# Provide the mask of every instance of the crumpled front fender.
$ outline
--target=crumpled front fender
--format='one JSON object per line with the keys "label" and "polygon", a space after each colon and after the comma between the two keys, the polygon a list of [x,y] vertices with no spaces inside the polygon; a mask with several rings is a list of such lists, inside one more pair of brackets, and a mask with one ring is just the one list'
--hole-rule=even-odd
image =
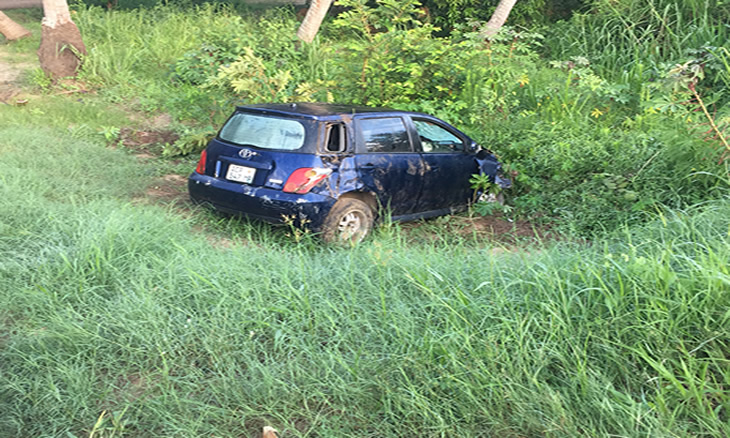
{"label": "crumpled front fender", "polygon": [[494,155],[483,150],[478,153],[475,159],[479,167],[480,174],[484,174],[489,175],[493,182],[503,189],[508,189],[512,187],[512,181],[504,176],[502,172],[502,165]]}

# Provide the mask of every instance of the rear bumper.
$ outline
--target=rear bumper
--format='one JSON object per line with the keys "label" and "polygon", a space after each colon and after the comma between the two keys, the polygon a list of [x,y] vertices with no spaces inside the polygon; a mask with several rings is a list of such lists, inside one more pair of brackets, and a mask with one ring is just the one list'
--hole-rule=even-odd
{"label": "rear bumper", "polygon": [[285,193],[279,190],[227,181],[193,172],[190,176],[188,182],[188,188],[190,196],[193,202],[210,206],[221,211],[241,215],[271,223],[280,224],[284,222],[285,218],[292,218],[297,226],[302,226],[316,231],[320,230],[325,219],[336,200],[332,197],[311,193],[303,195]]}

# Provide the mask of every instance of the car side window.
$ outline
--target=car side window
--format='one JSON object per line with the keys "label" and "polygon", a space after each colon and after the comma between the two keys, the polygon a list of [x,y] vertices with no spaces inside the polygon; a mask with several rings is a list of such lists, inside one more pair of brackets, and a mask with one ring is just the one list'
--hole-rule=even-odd
{"label": "car side window", "polygon": [[326,125],[326,133],[325,152],[343,152],[346,150],[346,146],[345,129],[344,124],[340,123],[335,123]]}
{"label": "car side window", "polygon": [[361,119],[359,124],[363,137],[367,152],[374,153],[403,152],[410,152],[412,151],[408,135],[405,124],[402,118],[398,117],[392,117],[388,118],[377,118]]}
{"label": "car side window", "polygon": [[422,149],[424,153],[439,153],[460,152],[465,150],[464,141],[446,129],[436,124],[426,120],[422,120],[414,119],[413,121],[421,141]]}

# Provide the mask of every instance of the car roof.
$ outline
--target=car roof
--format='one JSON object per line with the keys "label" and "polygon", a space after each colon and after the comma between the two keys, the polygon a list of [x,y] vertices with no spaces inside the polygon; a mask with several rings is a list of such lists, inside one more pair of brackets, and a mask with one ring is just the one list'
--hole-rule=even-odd
{"label": "car roof", "polygon": [[237,107],[237,110],[246,111],[251,111],[317,119],[339,119],[344,117],[362,114],[381,114],[385,115],[408,114],[418,114],[389,108],[375,107],[371,107],[359,105],[334,104],[326,103],[291,103],[285,104],[281,103],[273,104],[261,104],[241,106]]}

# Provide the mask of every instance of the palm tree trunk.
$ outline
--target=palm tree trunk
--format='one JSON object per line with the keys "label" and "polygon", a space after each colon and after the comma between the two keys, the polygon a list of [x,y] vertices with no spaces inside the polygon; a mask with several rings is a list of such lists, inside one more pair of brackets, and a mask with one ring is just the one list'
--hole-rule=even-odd
{"label": "palm tree trunk", "polygon": [[7,15],[0,11],[0,33],[5,36],[6,39],[11,41],[26,37],[31,35],[31,32],[19,24],[10,19]]}
{"label": "palm tree trunk", "polygon": [[334,0],[312,0],[310,6],[300,27],[297,33],[297,37],[304,42],[311,43],[314,39],[329,8],[333,1]]}
{"label": "palm tree trunk", "polygon": [[506,21],[517,0],[501,0],[492,16],[483,29],[482,34],[485,38],[489,39],[495,36],[499,31]]}
{"label": "palm tree trunk", "polygon": [[41,68],[54,79],[64,77],[75,76],[81,63],[81,55],[86,54],[86,50],[77,27],[71,19],[70,12],[66,0],[43,0],[44,17],[42,23],[41,43],[38,52]]}

